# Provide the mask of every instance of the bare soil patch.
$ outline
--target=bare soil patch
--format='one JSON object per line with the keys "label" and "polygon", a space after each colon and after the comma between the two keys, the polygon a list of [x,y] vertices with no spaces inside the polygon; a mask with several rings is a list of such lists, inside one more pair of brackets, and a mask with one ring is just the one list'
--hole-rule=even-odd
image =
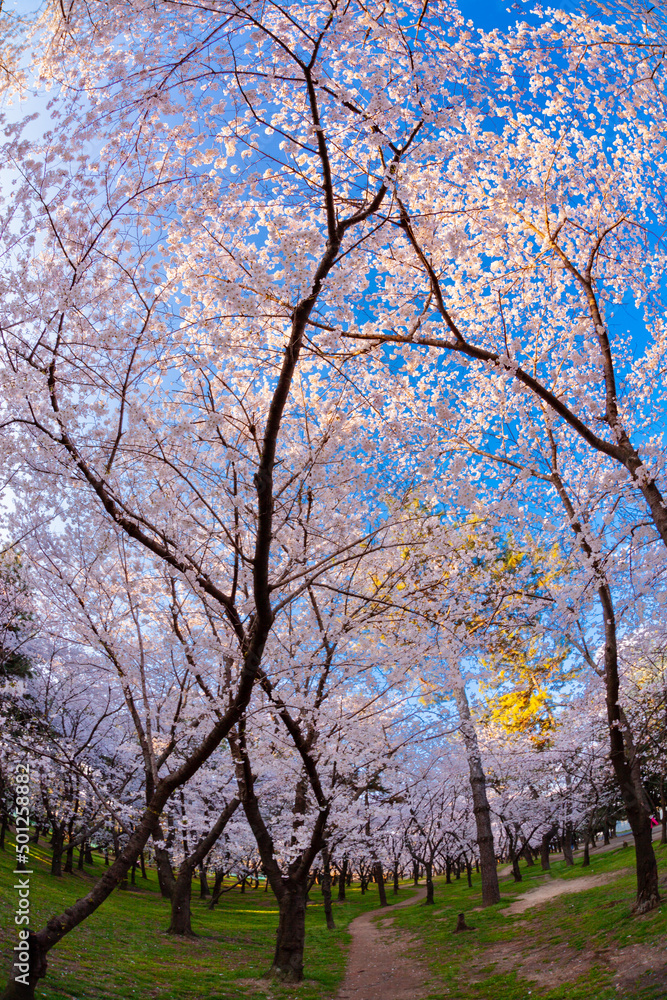
{"label": "bare soil patch", "polygon": [[[428,993],[429,971],[415,957],[414,950],[416,942],[414,936],[394,930],[390,912],[396,908],[417,903],[425,898],[425,888],[420,888],[412,898],[387,909],[376,910],[362,915],[351,922],[349,928],[352,938],[345,978],[336,1000],[417,1000]],[[382,920],[376,920],[380,912],[383,916]]]}

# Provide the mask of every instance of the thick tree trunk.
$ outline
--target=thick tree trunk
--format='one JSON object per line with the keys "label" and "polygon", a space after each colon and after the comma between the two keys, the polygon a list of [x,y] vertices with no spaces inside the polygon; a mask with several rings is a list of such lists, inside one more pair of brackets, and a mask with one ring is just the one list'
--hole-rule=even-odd
{"label": "thick tree trunk", "polygon": [[540,859],[542,869],[546,871],[550,870],[550,844],[553,838],[557,833],[557,827],[553,827],[543,834],[540,843]]}
{"label": "thick tree trunk", "polygon": [[425,867],[426,885],[427,892],[426,899],[426,905],[434,905],[434,899],[433,870],[432,862],[426,861],[424,867]]}
{"label": "thick tree trunk", "polygon": [[660,785],[661,807],[661,836],[660,843],[663,845],[667,843],[667,809],[665,791],[665,776],[661,774]]}
{"label": "thick tree trunk", "polygon": [[195,937],[191,925],[191,894],[193,870],[193,866],[185,860],[179,869],[178,876],[175,881],[171,897],[171,920],[167,933],[190,938]]}
{"label": "thick tree trunk", "polygon": [[208,884],[206,870],[202,862],[199,866],[198,873],[199,871],[200,891],[200,899],[204,899],[210,897],[210,890]]}
{"label": "thick tree trunk", "polygon": [[162,897],[166,899],[171,899],[175,888],[176,881],[167,849],[154,842],[154,847],[156,862],[157,875]]}
{"label": "thick tree trunk", "polygon": [[520,852],[516,840],[516,831],[513,831],[511,827],[504,823],[508,846],[508,855],[512,868],[512,873],[515,883],[522,882],[522,874],[519,865]]}
{"label": "thick tree trunk", "polygon": [[414,886],[418,886],[419,882],[419,863],[413,860],[412,864],[413,870],[413,882]]}
{"label": "thick tree trunk", "polygon": [[533,853],[531,848],[527,841],[524,841],[523,847],[521,852],[526,861],[527,867],[533,867],[535,864]]}
{"label": "thick tree trunk", "polygon": [[322,874],[321,889],[323,898],[324,910],[327,928],[331,930],[335,929],[332,907],[332,885],[329,850],[324,846],[322,850],[323,869]]}
{"label": "thick tree trunk", "polygon": [[345,901],[346,887],[348,872],[348,868],[349,862],[347,857],[344,856],[340,872],[340,876],[337,895],[338,901]]}
{"label": "thick tree trunk", "polygon": [[[235,765],[240,800],[257,845],[264,871],[270,882],[279,904],[279,919],[274,959],[270,972],[283,982],[301,982],[303,975],[303,951],[305,943],[305,915],[309,873],[315,859],[325,845],[324,835],[330,807],[325,802],[314,764],[307,751],[303,751],[304,764],[312,769],[309,773],[310,785],[318,801],[319,809],[314,821],[308,845],[291,863],[285,873],[277,861],[273,840],[263,819],[254,790],[254,778],[245,740],[244,720],[238,726],[238,735],[230,734],[229,741]],[[297,727],[294,736],[301,738]]]}
{"label": "thick tree trunk", "polygon": [[488,906],[499,902],[500,896],[490,811],[486,790],[486,781],[476,733],[471,717],[470,710],[463,680],[459,675],[454,684],[454,693],[460,720],[460,728],[467,754],[480,861],[482,888],[482,906]]}
{"label": "thick tree trunk", "polygon": [[550,841],[549,834],[543,834],[540,845],[540,861],[542,870],[546,871],[550,871],[550,860],[549,843]]}
{"label": "thick tree trunk", "polygon": [[10,978],[0,1000],[35,1000],[35,989],[40,979],[46,975],[47,969],[46,952],[34,933],[30,931],[27,943],[27,948],[23,951],[14,951],[14,957],[10,973]]}
{"label": "thick tree trunk", "polygon": [[384,875],[382,863],[378,861],[375,863],[374,870],[375,877],[378,887],[380,906],[385,907],[388,905],[386,896]]}
{"label": "thick tree trunk", "polygon": [[572,851],[573,831],[572,822],[566,822],[563,837],[563,854],[565,862],[568,867],[574,865],[573,850]]}
{"label": "thick tree trunk", "polygon": [[71,842],[71,833],[70,838],[67,849],[66,854],[66,858],[64,868],[64,872],[69,874],[73,874],[73,865],[74,847]]}
{"label": "thick tree trunk", "polygon": [[213,910],[217,904],[224,890],[223,889],[224,879],[227,873],[220,869],[215,872],[215,880],[210,902],[208,905],[209,910]]}
{"label": "thick tree trunk", "polygon": [[53,830],[52,845],[51,876],[62,877],[62,856],[64,844],[64,835],[61,829],[54,824]]}
{"label": "thick tree trunk", "polygon": [[584,851],[582,863],[582,867],[586,867],[590,866],[590,850],[589,852],[590,837],[588,833],[585,836]]}
{"label": "thick tree trunk", "polygon": [[168,933],[185,937],[195,937],[191,924],[191,897],[193,873],[209,853],[221,835],[225,827],[241,802],[238,798],[234,798],[224,808],[215,823],[204,837],[200,839],[195,848],[183,861],[173,888],[171,899],[171,921],[168,929]]}
{"label": "thick tree trunk", "polygon": [[399,891],[399,864],[397,860],[394,864],[393,873],[393,893],[398,895]]}
{"label": "thick tree trunk", "polygon": [[291,878],[287,878],[279,902],[279,921],[276,945],[271,971],[282,981],[297,983],[303,979],[303,954],[305,939],[306,886],[305,880],[298,882]]}

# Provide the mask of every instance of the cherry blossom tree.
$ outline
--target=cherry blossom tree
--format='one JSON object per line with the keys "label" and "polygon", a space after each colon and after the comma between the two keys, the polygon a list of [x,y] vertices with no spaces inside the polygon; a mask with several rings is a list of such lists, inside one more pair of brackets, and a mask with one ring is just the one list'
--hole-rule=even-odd
{"label": "cherry blossom tree", "polygon": [[[540,484],[563,506],[558,543],[567,535],[575,571],[567,589],[500,603],[528,617],[551,601],[555,622],[595,672],[603,661],[612,759],[638,846],[639,910],[659,899],[639,769],[619,707],[617,606],[643,544],[659,582],[655,540],[667,543],[660,399],[652,381],[665,353],[662,310],[664,118],[659,45],[637,46],[626,17],[620,27],[555,11],[508,34],[475,35],[449,4],[265,4],[230,0],[185,8],[117,0],[96,8],[77,2],[47,5],[34,30],[34,64],[56,89],[49,130],[34,142],[20,123],[9,126],[5,157],[14,182],[1,201],[2,449],[17,497],[16,532],[29,539],[36,571],[53,581],[72,635],[115,673],[118,697],[132,721],[143,764],[146,801],[115,862],[89,894],[35,935],[29,986],[10,982],[4,997],[32,996],[50,948],[101,904],[153,837],[159,844],[166,805],[230,740],[241,802],[281,908],[275,971],[295,981],[302,976],[304,885],[354,788],[356,806],[373,809],[381,776],[399,746],[375,729],[367,705],[400,688],[404,704],[410,699],[409,655],[459,665],[485,644],[465,626],[466,613],[490,610],[464,583],[464,566],[407,589],[406,541],[386,523],[416,482],[438,484],[440,503],[525,520],[525,483]],[[490,873],[493,842],[481,757],[464,685],[453,674],[482,844]],[[273,815],[261,793],[279,782],[268,766],[271,721],[283,728],[292,802]],[[335,777],[333,750],[341,752],[343,724],[327,716],[329,703],[342,709],[336,719],[364,719],[361,771],[343,754]],[[615,334],[619,311],[632,301],[648,335],[642,365]],[[369,662],[369,637],[378,619],[398,642],[396,672]],[[333,633],[321,609],[334,594],[350,632]],[[299,674],[305,662],[324,679],[325,700]],[[327,685],[357,683],[346,706]],[[157,685],[159,663],[173,663],[165,691]],[[365,678],[350,668],[353,635]],[[196,712],[200,721],[191,740],[181,736]],[[493,574],[469,573],[480,590]],[[452,604],[440,613],[445,581]]]}
{"label": "cherry blossom tree", "polygon": [[[575,13],[553,12],[535,26],[521,23],[507,39],[497,34],[479,54],[495,83],[495,93],[443,136],[441,155],[423,164],[412,161],[399,174],[396,193],[396,246],[385,258],[372,318],[360,331],[347,329],[344,335],[372,343],[406,345],[415,357],[407,367],[420,370],[423,397],[428,393],[436,420],[471,404],[475,394],[490,423],[506,403],[515,411],[517,444],[528,456],[532,440],[525,430],[532,410],[544,410],[563,433],[573,451],[583,448],[610,459],[617,476],[639,494],[663,543],[667,545],[667,509],[664,498],[663,404],[654,387],[664,353],[663,293],[664,251],[663,145],[664,117],[662,48],[656,39],[637,40],[636,25],[626,21],[615,27]],[[641,356],[633,360],[632,338],[625,328],[629,308],[632,322],[641,328]]]}

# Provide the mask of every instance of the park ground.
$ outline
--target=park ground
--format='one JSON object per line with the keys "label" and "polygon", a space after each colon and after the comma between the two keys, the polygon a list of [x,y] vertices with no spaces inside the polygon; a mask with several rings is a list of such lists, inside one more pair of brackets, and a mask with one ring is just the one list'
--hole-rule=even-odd
{"label": "park ground", "polygon": [[[664,906],[642,917],[632,917],[634,849],[619,842],[617,848],[593,854],[590,867],[565,868],[563,861],[552,861],[552,873],[542,873],[540,867],[523,867],[524,882],[515,885],[509,873],[501,876],[502,902],[482,910],[478,875],[470,889],[464,878],[447,885],[437,878],[434,906],[417,905],[380,911],[371,919],[391,947],[395,940],[396,974],[411,963],[418,965],[422,983],[413,1000],[613,1000],[663,1000],[667,995],[667,846],[657,846]],[[136,887],[116,890],[104,906],[51,953],[48,978],[37,992],[41,1000],[261,1000],[332,1000],[342,988],[350,940],[349,921],[379,905],[375,886],[362,896],[358,886],[348,890],[348,901],[335,905],[336,931],[326,931],[319,887],[313,887],[309,909],[304,983],[285,987],[266,979],[277,923],[277,905],[269,891],[228,891],[213,912],[198,900],[197,883],[193,888],[193,926],[199,937],[184,941],[165,934],[169,921],[168,904],[160,898],[153,870],[146,881],[138,877]],[[101,873],[102,861],[96,854],[94,866],[57,880],[49,876],[50,851],[45,843],[32,847],[31,923],[35,927],[85,893],[95,874]],[[0,957],[6,970],[14,941],[13,843],[10,836],[6,852],[0,852]],[[460,911],[474,930],[452,934]],[[398,896],[402,902],[414,891],[409,883],[402,883]]]}

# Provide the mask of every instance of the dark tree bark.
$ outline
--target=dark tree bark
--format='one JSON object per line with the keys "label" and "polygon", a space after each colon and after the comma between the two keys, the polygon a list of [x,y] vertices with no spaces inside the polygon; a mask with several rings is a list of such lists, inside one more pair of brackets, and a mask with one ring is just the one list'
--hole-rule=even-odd
{"label": "dark tree bark", "polygon": [[587,834],[585,837],[584,850],[582,862],[582,867],[586,867],[590,866],[589,836]]}
{"label": "dark tree bark", "polygon": [[191,923],[191,894],[193,873],[213,847],[221,835],[225,827],[241,802],[237,797],[225,806],[215,823],[205,836],[200,839],[196,847],[181,863],[171,899],[171,920],[167,933],[185,937],[192,937],[196,936],[192,930]]}
{"label": "dark tree bark", "polygon": [[398,895],[399,891],[399,865],[398,861],[395,861],[393,869],[393,893]]}
{"label": "dark tree bark", "polygon": [[573,829],[571,821],[566,822],[562,840],[563,854],[565,862],[568,867],[574,865],[573,850],[572,851],[573,833]]}
{"label": "dark tree bark", "polygon": [[332,883],[329,850],[325,844],[322,849],[322,857],[323,865],[321,885],[327,929],[331,930],[335,929],[335,925],[332,907]]}
{"label": "dark tree bark", "polygon": [[66,852],[66,858],[64,868],[64,873],[73,874],[73,857],[74,853],[73,832],[73,820],[71,820],[68,827],[68,844]]}
{"label": "dark tree bark", "polygon": [[426,882],[426,887],[427,893],[425,901],[426,905],[433,905],[434,903],[433,865],[431,861],[427,861],[424,863]]}
{"label": "dark tree bark", "polygon": [[61,877],[63,873],[62,870],[62,855],[64,847],[64,834],[59,824],[54,823],[53,827],[52,846],[51,875],[57,877]]}
{"label": "dark tree bark", "polygon": [[[307,847],[283,871],[276,859],[273,841],[263,819],[254,789],[254,782],[245,737],[245,720],[240,720],[237,731],[228,737],[235,765],[240,800],[257,845],[263,868],[278,902],[279,912],[276,946],[270,971],[279,981],[297,983],[303,979],[303,954],[305,943],[305,915],[309,873],[316,857],[324,845],[324,834],[329,810],[320,785],[315,763],[297,728],[293,734],[319,807]],[[284,707],[280,716],[289,715]]]}
{"label": "dark tree bark", "polygon": [[349,861],[347,856],[344,856],[341,867],[337,898],[340,903],[345,900]]}
{"label": "dark tree bark", "polygon": [[535,863],[533,852],[530,846],[526,840],[524,842],[521,853],[525,859],[527,867],[533,867]]}
{"label": "dark tree bark", "polygon": [[[28,963],[21,962],[22,953],[18,953],[18,962],[11,964],[10,978],[1,1000],[34,1000],[34,991],[40,979],[46,975],[47,967],[46,955],[35,934],[31,931],[28,938]],[[27,984],[23,981],[27,974],[28,980]]]}
{"label": "dark tree bark", "polygon": [[184,862],[180,867],[175,881],[171,899],[171,918],[167,933],[179,936],[192,938],[196,936],[192,930],[191,923],[191,902],[192,868]]}
{"label": "dark tree bark", "polygon": [[154,849],[158,882],[162,897],[166,899],[171,899],[173,895],[176,880],[171,863],[168,850],[163,846],[158,846],[158,842],[154,842]]}
{"label": "dark tree bark", "polygon": [[221,869],[215,871],[215,879],[210,901],[208,905],[209,910],[213,910],[219,899],[222,893],[224,880],[226,873]]}
{"label": "dark tree bark", "polygon": [[508,845],[508,857],[512,866],[512,872],[515,883],[522,882],[522,875],[519,864],[519,860],[521,851],[518,847],[518,831],[513,829],[510,825],[503,821]]}
{"label": "dark tree bark", "polygon": [[553,838],[557,832],[557,827],[554,826],[542,835],[540,846],[540,857],[542,869],[546,871],[550,870],[550,845]]}
{"label": "dark tree bark", "polygon": [[458,913],[457,923],[453,933],[459,933],[476,929],[474,926],[470,926],[466,924],[465,917],[465,913]]}
{"label": "dark tree bark", "polygon": [[209,898],[211,894],[209,888],[205,866],[202,862],[198,868],[200,884],[200,899],[204,899]]}
{"label": "dark tree bark", "polygon": [[381,862],[377,861],[374,866],[374,874],[378,887],[380,906],[385,907],[388,905],[386,895],[383,867]]}
{"label": "dark tree bark", "polygon": [[305,880],[289,878],[279,901],[279,920],[276,944],[271,971],[280,981],[296,983],[303,979],[303,955],[305,940],[306,886]]}
{"label": "dark tree bark", "polygon": [[464,683],[462,678],[457,678],[454,685],[454,693],[460,720],[460,728],[467,755],[480,862],[482,887],[482,906],[489,906],[499,902],[500,896],[490,811],[486,789],[486,781],[476,733],[472,720]]}

